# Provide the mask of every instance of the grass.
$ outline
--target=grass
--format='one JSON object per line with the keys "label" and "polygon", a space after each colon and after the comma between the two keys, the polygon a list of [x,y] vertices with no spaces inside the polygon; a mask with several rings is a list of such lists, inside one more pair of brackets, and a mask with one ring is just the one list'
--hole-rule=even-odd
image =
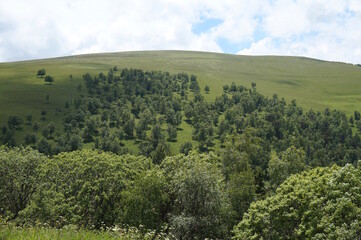
{"label": "grass", "polygon": [[8,225],[4,224],[0,226],[0,240],[96,240],[100,239],[105,240],[126,240],[133,239],[131,240],[140,239],[166,239],[168,234],[162,233],[156,233],[155,231],[145,230],[143,232],[135,228],[123,229],[117,229],[104,231],[88,230],[84,229],[68,228],[64,228],[60,229],[45,227],[16,227],[11,224]]}
{"label": "grass", "polygon": [[73,230],[55,229],[41,228],[6,228],[0,230],[0,240],[16,239],[17,240],[58,240],[62,239],[77,240],[85,240],[83,239],[91,240],[102,239],[106,240],[111,239],[126,239],[128,238],[123,238],[107,232],[94,232],[82,230],[77,230],[79,231]]}
{"label": "grass", "polygon": [[[350,114],[357,110],[361,111],[361,68],[350,64],[329,62],[299,57],[253,56],[242,56],[226,54],[182,51],[147,51],[145,52],[132,52],[93,54],[31,61],[0,63],[0,126],[6,123],[9,116],[14,115],[25,117],[29,113],[33,115],[33,120],[41,123],[40,114],[43,109],[47,111],[47,122],[52,121],[61,126],[62,114],[56,114],[56,109],[63,109],[65,101],[70,101],[75,97],[82,93],[76,90],[76,86],[83,81],[81,76],[87,72],[91,74],[106,73],[111,67],[116,66],[120,68],[140,68],[146,70],[159,70],[173,73],[184,72],[197,75],[202,91],[205,85],[210,86],[210,94],[203,94],[207,100],[212,101],[223,92],[222,86],[234,82],[238,85],[244,85],[250,87],[252,82],[256,83],[258,92],[270,97],[275,93],[289,101],[294,99],[306,109],[322,110],[326,107],[335,108]],[[36,77],[37,70],[45,68],[48,75],[54,76],[55,81],[53,85],[45,84],[44,79]],[[189,136],[191,129],[185,123],[181,125],[182,131],[178,131],[178,139],[184,139],[185,135]],[[171,146],[172,153],[178,149],[182,140]],[[50,95],[50,104],[46,103],[46,94]],[[28,131],[29,126],[24,126],[24,131]],[[73,76],[72,80],[68,79],[70,74]],[[17,140],[21,139],[18,131]],[[86,88],[83,83],[83,94]],[[132,150],[135,146],[129,146]]]}

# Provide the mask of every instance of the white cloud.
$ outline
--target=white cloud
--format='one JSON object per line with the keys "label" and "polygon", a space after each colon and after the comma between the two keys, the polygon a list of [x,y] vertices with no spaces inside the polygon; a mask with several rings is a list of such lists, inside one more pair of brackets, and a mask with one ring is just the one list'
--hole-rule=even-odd
{"label": "white cloud", "polygon": [[274,4],[270,5],[267,11],[263,16],[264,22],[262,26],[266,34],[266,37],[257,41],[252,43],[249,48],[239,51],[239,54],[276,55],[292,55],[305,56],[335,61],[343,61],[357,63],[361,63],[361,49],[359,45],[361,41],[361,31],[358,26],[361,22],[361,6],[359,1],[328,0],[304,1],[295,1],[277,0]]}
{"label": "white cloud", "polygon": [[[213,51],[222,53],[222,47],[219,43],[219,39],[225,39],[237,46],[249,45],[249,47],[240,51],[241,54],[276,54],[299,55],[332,60],[345,61],[357,63],[361,62],[361,50],[358,45],[361,41],[361,32],[358,27],[361,20],[361,0],[305,0],[301,1],[281,0],[267,1],[225,0],[221,1],[185,0],[181,1],[173,0],[135,0],[131,1],[121,0],[65,0],[61,1],[55,0],[41,1],[13,0],[11,1],[0,1],[0,61],[40,58],[83,53],[165,49]],[[191,28],[205,18],[221,19],[220,24],[200,34],[193,33]]]}

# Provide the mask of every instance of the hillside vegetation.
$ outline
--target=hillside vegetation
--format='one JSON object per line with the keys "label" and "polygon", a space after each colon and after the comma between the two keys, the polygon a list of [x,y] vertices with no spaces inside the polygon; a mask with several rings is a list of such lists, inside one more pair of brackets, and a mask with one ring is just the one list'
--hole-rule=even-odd
{"label": "hillside vegetation", "polygon": [[[1,92],[1,97],[15,99],[4,113],[0,136],[0,153],[0,233],[9,235],[37,231],[58,237],[56,229],[73,229],[73,238],[83,233],[91,238],[100,234],[107,238],[136,236],[140,238],[154,234],[154,238],[199,239],[211,238],[268,239],[316,238],[321,239],[339,238],[356,239],[361,235],[360,203],[361,115],[356,107],[352,110],[324,108],[320,104],[315,110],[307,107],[307,100],[315,101],[316,95],[309,99],[304,95],[300,104],[295,100],[287,100],[280,94],[288,88],[274,87],[274,93],[260,85],[270,86],[276,82],[272,77],[260,82],[253,78],[232,80],[214,77],[228,69],[239,70],[234,64],[249,66],[250,76],[258,76],[251,60],[256,59],[270,66],[294,63],[287,71],[283,68],[258,68],[262,74],[274,72],[274,76],[285,76],[284,72],[295,72],[298,67],[313,63],[306,69],[333,74],[338,66],[345,70],[345,76],[356,76],[360,70],[355,66],[299,58],[245,57],[204,53],[166,51],[95,55],[24,62],[22,68],[33,72],[33,77],[22,73],[25,78],[16,78],[12,84],[3,84],[9,89]],[[286,86],[290,89],[297,88],[297,83],[284,80],[282,84],[278,81],[277,86]],[[163,54],[169,58],[158,70],[153,68]],[[21,74],[21,63],[13,63],[14,72]],[[172,65],[171,55],[181,69],[177,73]],[[131,64],[145,64],[139,68],[122,65],[122,61]],[[186,55],[194,65],[187,65]],[[44,225],[55,229],[43,229]],[[19,98],[20,91],[25,99]],[[136,56],[142,56],[142,62]]]}
{"label": "hillside vegetation", "polygon": [[[148,52],[131,52],[83,55],[60,58],[8,63],[0,63],[0,122],[5,122],[10,115],[24,115],[30,112],[39,112],[44,108],[53,113],[57,107],[61,107],[64,102],[77,95],[76,86],[82,80],[82,76],[86,71],[93,75],[102,72],[106,72],[110,67],[117,66],[121,68],[138,68],[146,70],[159,70],[173,73],[184,72],[198,76],[199,83],[202,90],[206,84],[210,86],[211,92],[205,99],[212,100],[222,93],[222,86],[234,82],[238,85],[250,86],[251,82],[256,82],[260,93],[271,97],[275,92],[287,100],[297,99],[298,103],[307,109],[321,110],[326,107],[335,108],[350,113],[360,108],[361,68],[348,64],[328,62],[305,58],[296,57],[254,56],[242,56],[212,53],[176,51],[150,51]],[[36,73],[40,68],[45,68],[47,72],[55,78],[55,84],[51,86],[44,85],[43,79],[36,78]],[[51,104],[45,106],[45,96],[49,94]],[[70,73],[73,77],[71,82],[69,78]]]}

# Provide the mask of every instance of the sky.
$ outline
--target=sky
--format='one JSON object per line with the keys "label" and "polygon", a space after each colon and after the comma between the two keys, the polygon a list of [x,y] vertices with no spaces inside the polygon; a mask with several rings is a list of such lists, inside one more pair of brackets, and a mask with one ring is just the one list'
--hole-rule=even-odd
{"label": "sky", "polygon": [[345,62],[357,64],[361,63],[361,0],[214,0],[205,1],[197,0],[59,0],[0,0],[0,62],[36,59],[90,53],[148,50],[190,50],[249,55],[282,55],[303,56],[325,60]]}

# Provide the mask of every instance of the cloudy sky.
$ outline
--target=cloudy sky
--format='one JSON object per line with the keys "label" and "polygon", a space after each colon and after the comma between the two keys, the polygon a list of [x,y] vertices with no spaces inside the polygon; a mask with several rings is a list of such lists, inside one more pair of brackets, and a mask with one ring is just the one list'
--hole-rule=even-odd
{"label": "cloudy sky", "polygon": [[219,0],[201,1],[197,0],[54,0],[0,0],[0,61],[11,61],[53,57],[87,53],[128,51],[139,50],[162,50],[166,49],[206,51],[253,55],[298,55],[334,61],[361,63],[361,0]]}

